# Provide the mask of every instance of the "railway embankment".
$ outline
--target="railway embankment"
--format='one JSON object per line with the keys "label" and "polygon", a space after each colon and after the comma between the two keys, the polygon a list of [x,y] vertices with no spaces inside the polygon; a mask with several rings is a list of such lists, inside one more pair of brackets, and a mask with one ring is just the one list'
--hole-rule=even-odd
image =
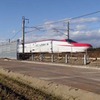
{"label": "railway embankment", "polygon": [[90,92],[86,91],[76,88],[70,87],[63,85],[58,84],[48,81],[41,80],[34,78],[30,76],[27,76],[23,74],[16,73],[6,69],[0,68],[0,99],[3,100],[100,100],[100,95],[98,94],[97,94]]}

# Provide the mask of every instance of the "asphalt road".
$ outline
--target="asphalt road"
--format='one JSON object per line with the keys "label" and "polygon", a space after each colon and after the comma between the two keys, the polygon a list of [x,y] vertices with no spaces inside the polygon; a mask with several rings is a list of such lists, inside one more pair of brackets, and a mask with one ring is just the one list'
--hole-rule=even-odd
{"label": "asphalt road", "polygon": [[74,67],[67,67],[67,65],[65,66],[58,64],[59,65],[55,65],[51,64],[53,65],[38,63],[40,64],[35,63],[31,63],[23,62],[12,60],[0,60],[0,66],[4,68],[8,69],[15,72],[21,73],[32,76],[33,77],[34,77],[45,80],[50,81],[52,81],[58,83],[58,84],[62,84],[78,88],[90,91],[96,93],[100,94],[100,69],[94,69]]}

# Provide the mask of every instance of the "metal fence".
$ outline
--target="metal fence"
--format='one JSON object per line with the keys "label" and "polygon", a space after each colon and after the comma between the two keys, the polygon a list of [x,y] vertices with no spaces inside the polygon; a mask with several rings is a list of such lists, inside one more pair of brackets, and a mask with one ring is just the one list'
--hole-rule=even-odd
{"label": "metal fence", "polygon": [[92,58],[86,53],[54,53],[56,54],[52,53],[54,54],[48,53],[39,53],[41,54],[37,53],[33,53],[35,54],[30,54],[29,60],[35,61],[46,62],[59,63],[63,63],[77,65],[89,65],[90,67],[95,66],[100,67],[100,59]]}
{"label": "metal fence", "polygon": [[88,56],[84,53],[52,53],[54,54],[50,53],[39,53],[41,54],[37,53],[35,55],[35,53],[31,55],[30,56],[29,60],[38,61],[46,62],[59,63],[73,64],[76,65],[74,64],[79,65],[85,65],[90,62],[87,61],[89,61],[88,58]]}
{"label": "metal fence", "polygon": [[12,42],[4,43],[0,44],[0,58],[6,58],[17,59],[17,53],[18,41],[14,41]]}

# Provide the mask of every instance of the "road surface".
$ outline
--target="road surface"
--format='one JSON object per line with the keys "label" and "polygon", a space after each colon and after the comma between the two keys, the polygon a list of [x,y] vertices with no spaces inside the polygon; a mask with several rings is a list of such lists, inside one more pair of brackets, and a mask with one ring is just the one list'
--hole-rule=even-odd
{"label": "road surface", "polygon": [[24,62],[13,60],[2,60],[1,58],[0,62],[0,66],[4,68],[8,69],[12,71],[24,74],[37,78],[42,79],[47,81],[51,81],[55,82],[59,84],[62,84],[78,88],[90,91],[95,93],[100,94],[100,69],[94,69],[74,67],[63,66],[59,64],[57,65],[55,65],[51,64],[53,65],[38,63],[40,64],[36,63],[31,62],[31,63]]}

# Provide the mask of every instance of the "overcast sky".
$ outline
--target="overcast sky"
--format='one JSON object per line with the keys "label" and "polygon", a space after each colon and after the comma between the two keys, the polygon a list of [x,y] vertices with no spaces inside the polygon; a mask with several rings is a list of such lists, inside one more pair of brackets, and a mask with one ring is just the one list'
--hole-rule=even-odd
{"label": "overcast sky", "polygon": [[[31,32],[26,34],[26,40],[28,41],[32,40],[32,41],[36,40],[49,39],[53,38],[54,39],[61,39],[66,38],[66,33],[67,27],[66,29],[67,23],[67,21],[54,24],[44,25],[47,23],[53,22],[64,19],[67,19],[79,16],[97,11],[99,11],[100,9],[100,0],[0,0],[0,40],[3,41],[10,39],[14,39],[21,38],[22,32],[21,33],[22,23],[22,16],[24,16],[29,19],[29,23],[28,24],[26,20],[26,26],[29,26],[27,27],[42,25],[42,28],[38,27],[41,29],[47,30],[45,31],[40,31],[33,28],[34,29],[26,29],[26,31],[33,31]],[[70,37],[71,39],[79,42],[83,42],[92,44],[95,47],[100,47],[100,13],[98,13],[90,16],[88,16],[81,18],[73,20],[70,20]],[[61,30],[56,30],[59,29]]]}

